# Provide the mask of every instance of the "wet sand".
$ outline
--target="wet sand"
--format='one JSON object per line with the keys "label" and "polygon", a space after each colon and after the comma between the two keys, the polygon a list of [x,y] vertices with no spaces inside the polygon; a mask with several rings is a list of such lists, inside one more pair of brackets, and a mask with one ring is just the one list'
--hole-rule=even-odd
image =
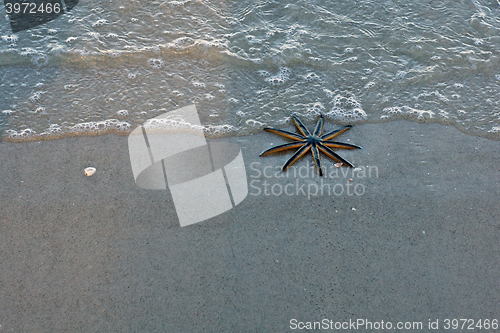
{"label": "wet sand", "polygon": [[[342,195],[320,193],[309,198],[294,186],[298,180],[304,191],[321,183],[317,176],[278,178],[273,173],[259,174],[265,166],[281,166],[290,154],[257,157],[265,149],[284,140],[270,133],[222,139],[238,143],[242,149],[250,185],[248,197],[238,206],[224,214],[194,225],[180,228],[169,191],[142,190],[135,185],[128,156],[127,137],[111,135],[22,143],[0,143],[2,212],[0,219],[0,331],[45,332],[270,332],[301,331],[290,329],[290,320],[309,322],[324,320],[343,321],[365,319],[376,322],[420,321],[426,329],[429,320],[440,320],[441,327],[445,318],[498,319],[500,312],[500,266],[499,191],[500,171],[498,142],[462,134],[453,127],[398,121],[389,123],[359,125],[340,137],[339,141],[362,145],[362,150],[338,152],[359,167],[372,166],[373,174],[362,177],[352,173],[324,180],[345,185]],[[82,170],[88,166],[97,167],[94,177],[85,177]],[[289,183],[292,195],[276,194]],[[298,163],[297,168],[312,163],[309,157]],[[269,182],[268,192],[264,192],[263,181]]]}

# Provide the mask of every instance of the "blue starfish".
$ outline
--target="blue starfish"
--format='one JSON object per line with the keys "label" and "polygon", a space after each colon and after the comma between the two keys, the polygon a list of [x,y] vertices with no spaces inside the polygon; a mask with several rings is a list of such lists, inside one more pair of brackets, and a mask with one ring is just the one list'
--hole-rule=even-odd
{"label": "blue starfish", "polygon": [[350,162],[344,159],[329,148],[354,149],[361,149],[361,147],[354,145],[333,141],[330,140],[350,129],[352,126],[348,125],[336,130],[333,130],[322,135],[324,122],[323,115],[321,115],[312,134],[309,131],[296,115],[291,115],[292,119],[296,127],[300,134],[294,133],[288,131],[271,128],[264,128],[264,131],[272,132],[281,136],[294,140],[294,142],[283,144],[266,150],[259,155],[264,156],[270,153],[278,152],[290,149],[299,148],[286,162],[282,168],[282,172],[286,171],[288,167],[294,163],[309,151],[311,151],[316,168],[319,176],[323,175],[320,156],[320,152],[337,162],[349,167],[354,167]]}

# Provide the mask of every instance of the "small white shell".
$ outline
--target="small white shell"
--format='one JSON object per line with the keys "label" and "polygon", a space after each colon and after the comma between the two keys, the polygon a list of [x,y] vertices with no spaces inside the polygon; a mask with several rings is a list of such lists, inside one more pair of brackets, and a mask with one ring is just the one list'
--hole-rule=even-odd
{"label": "small white shell", "polygon": [[343,164],[344,163],[340,162],[333,165],[337,168],[340,168]]}
{"label": "small white shell", "polygon": [[88,167],[84,169],[84,172],[85,176],[89,177],[95,174],[96,172],[96,168],[92,167]]}

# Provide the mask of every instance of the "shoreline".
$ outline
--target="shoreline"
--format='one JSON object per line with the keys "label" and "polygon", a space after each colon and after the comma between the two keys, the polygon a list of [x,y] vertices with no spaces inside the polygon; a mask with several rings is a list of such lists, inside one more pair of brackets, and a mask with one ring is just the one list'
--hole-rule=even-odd
{"label": "shoreline", "polygon": [[[0,128],[0,143],[4,142],[15,143],[23,143],[39,141],[47,141],[85,137],[96,137],[108,135],[128,136],[133,131],[134,127],[124,119],[119,119],[113,118],[101,121],[85,122],[77,124],[69,128],[70,132],[63,133],[59,126],[52,126],[41,133],[34,133],[29,128],[19,132]],[[457,124],[447,123],[443,124],[437,119],[430,119],[422,120],[404,116],[395,118],[388,118],[371,122],[363,121],[352,126],[378,125],[390,123],[400,123],[405,122],[412,123],[416,125],[437,125],[445,128],[451,127],[463,134],[474,137],[478,137],[493,141],[500,141],[500,131],[490,130],[486,132],[474,132],[464,129]],[[234,137],[236,138],[257,135],[263,130],[264,126],[255,133],[248,133],[238,134],[232,125],[209,125],[204,129],[205,135],[208,139],[221,139]],[[327,118],[327,122],[334,126],[339,126],[347,123],[332,119]],[[289,123],[288,129],[293,131],[296,129]],[[97,131],[96,128],[105,128]],[[281,128],[286,128],[288,127],[279,126]],[[5,133],[10,131],[10,135]]]}
{"label": "shoreline", "polygon": [[[487,319],[500,311],[498,279],[500,271],[495,259],[500,249],[499,216],[500,172],[497,142],[461,133],[455,127],[402,121],[357,125],[339,137],[339,141],[363,146],[362,150],[338,150],[339,154],[358,167],[377,167],[377,176],[354,177],[351,170],[343,176],[322,179],[335,184],[363,185],[363,195],[307,195],[306,188],[322,185],[320,177],[279,177],[273,172],[264,176],[264,168],[281,166],[289,157],[290,152],[257,157],[264,149],[286,142],[281,137],[265,132],[252,135],[208,140],[234,142],[242,148],[250,191],[245,200],[229,211],[205,221],[181,229],[169,191],[144,190],[135,185],[128,155],[127,138],[119,134],[16,143],[0,142],[2,207],[4,212],[0,218],[0,298],[1,328],[8,330],[48,332],[75,331],[165,332],[226,331],[252,332],[288,331],[293,318],[303,322],[320,321],[324,318],[340,321],[361,318],[377,321],[422,321],[426,327],[428,319],[463,318]],[[252,180],[269,181],[269,194],[252,195]],[[284,187],[298,181],[303,185],[305,195],[286,195]],[[86,178],[82,171],[89,166],[97,167],[97,174]],[[311,156],[296,162],[297,171],[311,161]],[[272,194],[272,185],[283,190],[279,195]]]}

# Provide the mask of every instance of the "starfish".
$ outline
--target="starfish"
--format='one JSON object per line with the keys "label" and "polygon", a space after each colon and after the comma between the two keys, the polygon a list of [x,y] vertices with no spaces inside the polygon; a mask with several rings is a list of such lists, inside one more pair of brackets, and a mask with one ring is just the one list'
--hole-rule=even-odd
{"label": "starfish", "polygon": [[319,176],[323,175],[321,163],[320,152],[337,162],[349,167],[354,167],[350,162],[344,159],[329,148],[354,149],[362,149],[358,146],[334,141],[329,141],[353,127],[348,125],[336,130],[330,131],[322,135],[324,122],[323,115],[320,116],[312,135],[309,131],[296,115],[292,114],[292,119],[296,127],[300,134],[278,129],[270,128],[264,128],[264,131],[268,131],[293,140],[294,142],[283,144],[266,150],[259,155],[264,156],[270,153],[278,152],[290,149],[299,148],[286,162],[282,168],[282,172],[286,171],[288,167],[294,163],[308,152],[311,151],[316,168]]}

